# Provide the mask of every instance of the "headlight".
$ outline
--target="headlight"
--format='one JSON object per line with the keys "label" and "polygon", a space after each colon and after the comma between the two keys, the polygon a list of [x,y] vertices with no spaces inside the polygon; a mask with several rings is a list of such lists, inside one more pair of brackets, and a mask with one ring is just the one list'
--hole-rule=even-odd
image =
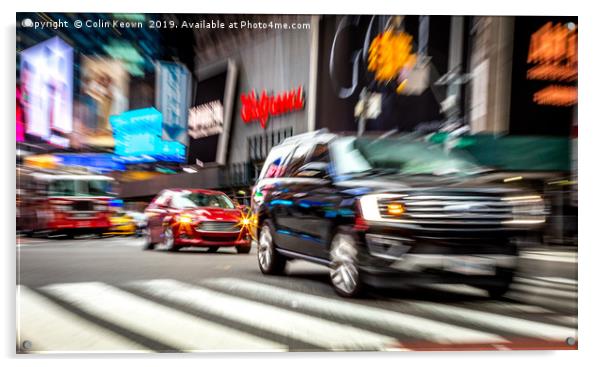
{"label": "headlight", "polygon": [[506,197],[502,200],[512,203],[512,211],[513,219],[503,223],[507,224],[537,224],[544,223],[546,212],[544,202],[540,196],[534,195],[530,195],[526,196]]}
{"label": "headlight", "polygon": [[392,194],[369,194],[361,197],[359,201],[362,215],[363,218],[368,221],[379,221],[391,219],[397,219],[403,215],[406,209],[401,199],[406,195]]}
{"label": "headlight", "polygon": [[192,217],[191,217],[187,215],[183,215],[176,217],[176,220],[180,223],[192,223]]}

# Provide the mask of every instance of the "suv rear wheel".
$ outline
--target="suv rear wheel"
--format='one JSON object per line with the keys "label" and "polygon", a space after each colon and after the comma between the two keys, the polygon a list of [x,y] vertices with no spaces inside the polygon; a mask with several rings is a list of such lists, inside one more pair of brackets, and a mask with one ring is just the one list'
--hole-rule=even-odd
{"label": "suv rear wheel", "polygon": [[286,265],[286,258],[277,252],[274,244],[272,227],[269,221],[266,221],[262,226],[258,243],[257,253],[259,266],[262,273],[267,274],[274,275],[283,273]]}
{"label": "suv rear wheel", "polygon": [[355,297],[360,295],[363,289],[363,286],[360,280],[359,271],[357,260],[357,246],[353,237],[349,234],[337,233],[333,238],[331,243],[330,258],[331,259],[330,274],[331,283],[338,294],[345,297]]}

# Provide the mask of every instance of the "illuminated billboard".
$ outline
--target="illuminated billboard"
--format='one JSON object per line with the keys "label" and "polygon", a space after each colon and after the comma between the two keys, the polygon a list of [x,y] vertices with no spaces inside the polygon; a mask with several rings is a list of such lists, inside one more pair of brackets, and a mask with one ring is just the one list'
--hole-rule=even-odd
{"label": "illuminated billboard", "polygon": [[208,67],[198,72],[199,82],[197,82],[193,107],[190,108],[188,116],[188,133],[189,137],[188,152],[188,163],[202,165],[209,163],[225,164],[233,108],[237,70],[236,64],[230,60],[224,60]]}
{"label": "illuminated billboard", "polygon": [[162,136],[164,140],[177,141],[186,145],[189,141],[186,133],[188,116],[188,109],[190,105],[191,92],[191,76],[190,72],[185,65],[179,63],[165,62],[156,62],[156,104],[157,108],[163,115],[163,131]]}
{"label": "illuminated billboard", "polygon": [[117,115],[127,110],[129,106],[129,82],[130,76],[122,61],[104,57],[83,57],[81,62],[81,93],[76,104],[74,128],[75,132],[74,145],[111,148],[115,144],[109,120],[110,115]]}
{"label": "illuminated billboard", "polygon": [[156,108],[147,108],[128,111],[118,115],[114,115],[110,117],[110,122],[113,130],[115,141],[115,154],[121,156],[136,157],[140,157],[144,158],[148,161],[163,161],[182,162],[185,157],[185,146],[179,142],[171,141],[161,140],[163,116]]}
{"label": "illuminated billboard", "polygon": [[70,134],[73,126],[73,48],[57,36],[46,41],[40,43],[21,52],[20,72],[21,100],[23,107],[23,121],[26,133],[48,141],[64,145],[65,138],[61,134]]}

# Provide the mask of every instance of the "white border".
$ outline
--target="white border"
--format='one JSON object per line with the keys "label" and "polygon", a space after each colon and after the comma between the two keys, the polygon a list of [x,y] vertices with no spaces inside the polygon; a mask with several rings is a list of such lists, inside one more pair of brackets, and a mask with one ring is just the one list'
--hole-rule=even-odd
{"label": "white border", "polygon": [[133,364],[132,358],[143,358],[145,366],[164,366],[169,359],[188,365],[217,365],[223,362],[244,366],[304,366],[318,362],[348,366],[363,366],[372,362],[383,364],[408,364],[424,366],[506,366],[515,364],[520,366],[530,363],[549,366],[568,366],[595,365],[599,363],[598,343],[601,338],[600,301],[600,286],[602,278],[596,269],[602,259],[600,234],[595,228],[600,226],[600,152],[602,133],[602,122],[599,98],[602,84],[600,69],[601,52],[600,41],[600,12],[596,2],[538,1],[511,0],[497,1],[440,0],[400,1],[372,0],[353,3],[347,0],[313,0],[291,1],[271,0],[205,1],[194,2],[183,0],[158,1],[106,0],[95,2],[83,2],[79,0],[29,0],[20,2],[6,1],[2,3],[4,57],[1,58],[5,79],[1,110],[5,118],[3,138],[10,144],[4,144],[3,171],[10,179],[2,180],[5,208],[2,212],[4,270],[2,293],[4,307],[2,341],[4,362],[11,366],[29,366],[41,363],[62,367],[81,366],[82,362],[77,357],[61,359],[36,356],[32,358],[14,357],[14,317],[15,273],[14,226],[15,211],[11,204],[14,199],[14,128],[12,123],[14,116],[13,88],[15,75],[15,59],[13,58],[15,11],[102,12],[261,13],[338,14],[476,14],[499,15],[579,15],[579,45],[580,60],[579,109],[581,140],[579,144],[580,172],[580,204],[579,233],[580,237],[579,276],[579,352],[479,352],[380,354],[373,353],[281,354],[243,354],[239,355],[209,354],[200,356],[180,355],[162,355],[153,357],[132,357],[98,356],[96,360],[88,359],[83,362],[88,366],[103,366],[107,364]]}

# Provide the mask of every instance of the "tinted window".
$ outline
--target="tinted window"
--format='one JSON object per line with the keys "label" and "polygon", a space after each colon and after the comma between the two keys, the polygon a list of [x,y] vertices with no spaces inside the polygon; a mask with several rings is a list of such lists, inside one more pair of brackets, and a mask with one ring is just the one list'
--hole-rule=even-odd
{"label": "tinted window", "polygon": [[107,180],[78,180],[62,179],[60,180],[54,180],[50,182],[49,189],[49,195],[64,196],[106,196],[111,195],[111,182]]}
{"label": "tinted window", "polygon": [[294,152],[290,161],[287,165],[286,169],[285,176],[290,177],[295,176],[298,170],[304,165],[307,158],[309,152],[312,147],[312,143],[301,143]]}
{"label": "tinted window", "polygon": [[55,180],[50,182],[49,189],[49,195],[64,196],[75,196],[76,192],[76,182],[73,180]]}
{"label": "tinted window", "polygon": [[227,209],[234,209],[235,206],[231,200],[224,194],[210,194],[196,193],[191,193],[175,194],[172,200],[172,207],[180,209],[202,207],[213,207]]}
{"label": "tinted window", "polygon": [[154,204],[158,205],[159,206],[167,206],[169,200],[170,194],[170,192],[164,192],[155,200]]}
{"label": "tinted window", "polygon": [[314,162],[318,162],[329,163],[330,161],[329,151],[328,144],[324,143],[318,143],[320,144],[316,144],[313,150],[307,159],[307,163]]}
{"label": "tinted window", "polygon": [[288,144],[274,147],[270,152],[266,159],[261,172],[258,179],[267,178],[280,177],[283,173],[285,162],[287,157],[290,153],[294,145]]}

